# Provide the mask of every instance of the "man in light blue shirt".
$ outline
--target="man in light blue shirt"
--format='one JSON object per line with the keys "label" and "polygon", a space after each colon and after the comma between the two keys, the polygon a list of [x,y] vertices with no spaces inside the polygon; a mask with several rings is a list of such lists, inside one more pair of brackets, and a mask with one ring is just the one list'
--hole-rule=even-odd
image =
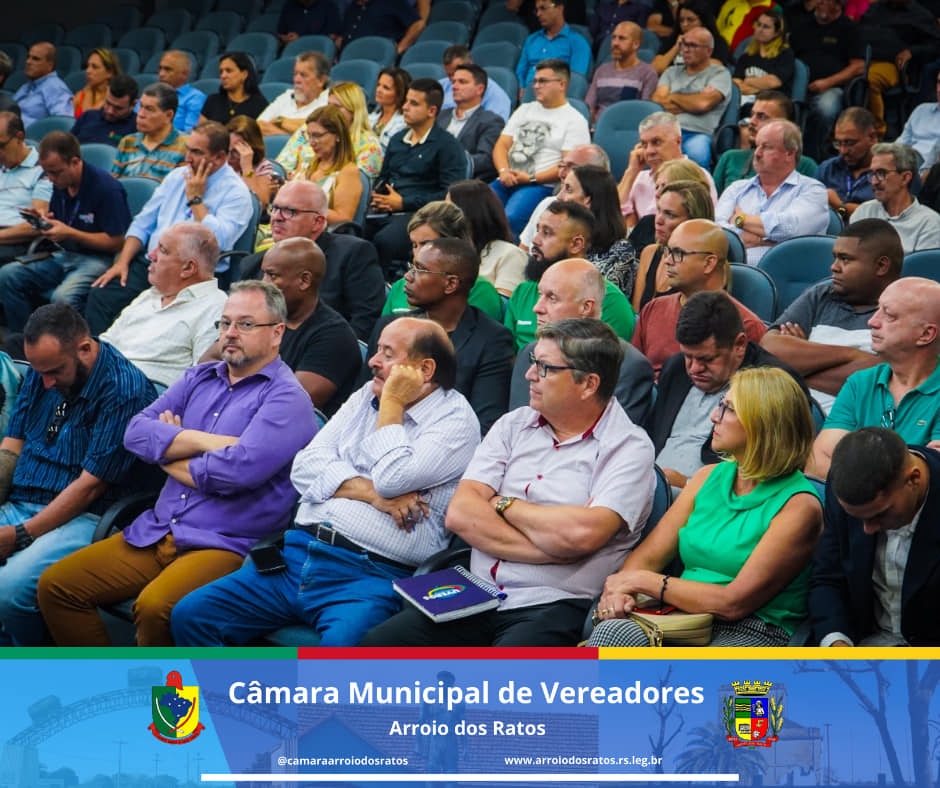
{"label": "man in light blue shirt", "polygon": [[[183,221],[197,221],[212,229],[221,250],[231,249],[250,224],[253,212],[253,197],[242,179],[228,164],[229,133],[220,123],[206,122],[197,126],[187,140],[186,166],[176,168],[163,181],[132,222],[126,233],[126,240],[113,265],[93,283],[86,308],[86,317],[95,336],[106,330],[124,307],[149,285],[147,276],[149,263],[144,253],[156,247],[161,236],[173,224]],[[217,276],[229,269],[224,262],[215,268]]]}
{"label": "man in light blue shirt", "polygon": [[896,142],[902,143],[912,147],[923,157],[922,172],[929,170],[938,160],[940,153],[940,74],[938,74],[936,84],[937,102],[920,104],[913,110]]}
{"label": "man in light blue shirt", "polygon": [[52,44],[47,42],[39,42],[30,47],[24,67],[24,71],[29,81],[22,85],[14,95],[14,99],[20,108],[24,126],[28,127],[34,121],[53,115],[73,115],[72,92],[55,71],[56,50]]}
{"label": "man in light blue shirt", "polygon": [[[453,95],[452,77],[459,66],[475,63],[468,48],[461,44],[454,44],[446,49],[443,55],[443,67],[447,76],[439,81],[445,94],[441,110],[453,109],[456,105]],[[489,77],[486,89],[483,95],[481,106],[485,110],[493,112],[502,117],[504,122],[508,120],[512,110],[512,106],[510,98],[502,87]]]}
{"label": "man in light blue shirt", "polygon": [[160,60],[158,74],[159,81],[170,86],[176,91],[178,98],[178,106],[173,121],[174,128],[183,133],[188,133],[198,122],[199,116],[206,99],[206,94],[188,84],[191,68],[191,59],[187,53],[177,50],[171,50],[164,53]]}
{"label": "man in light blue shirt", "polygon": [[715,213],[716,221],[739,235],[747,250],[747,263],[756,265],[769,248],[779,242],[800,235],[823,234],[827,228],[829,219],[827,193],[823,184],[796,171],[796,162],[801,158],[802,140],[799,128],[790,121],[776,120],[767,124],[758,132],[753,162],[756,174],[753,178],[732,182],[721,195]]}
{"label": "man in light blue shirt", "polygon": [[53,186],[45,177],[39,164],[37,151],[26,144],[22,119],[16,113],[5,111],[0,113],[0,263],[7,262],[26,252],[29,243],[38,236],[38,231],[23,219],[19,212],[23,208],[31,208],[38,214],[45,214],[48,210]]}
{"label": "man in light blue shirt", "polygon": [[542,29],[530,35],[524,43],[520,57],[515,70],[519,81],[521,99],[523,89],[534,80],[536,65],[542,60],[555,58],[563,60],[569,64],[570,70],[579,72],[587,76],[590,67],[591,55],[590,45],[580,34],[571,30],[565,19],[564,11],[565,5],[564,0],[536,0],[535,12]]}

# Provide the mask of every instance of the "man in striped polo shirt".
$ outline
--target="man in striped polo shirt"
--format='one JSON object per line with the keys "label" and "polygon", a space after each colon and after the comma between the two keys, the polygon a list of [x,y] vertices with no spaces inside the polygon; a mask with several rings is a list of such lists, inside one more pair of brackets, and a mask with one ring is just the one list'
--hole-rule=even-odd
{"label": "man in striped polo shirt", "polygon": [[161,181],[174,169],[183,164],[186,154],[186,137],[174,128],[173,122],[178,106],[178,96],[173,88],[162,83],[155,83],[145,88],[141,96],[136,122],[137,132],[121,139],[112,166],[112,174],[118,177],[129,176],[142,176]]}

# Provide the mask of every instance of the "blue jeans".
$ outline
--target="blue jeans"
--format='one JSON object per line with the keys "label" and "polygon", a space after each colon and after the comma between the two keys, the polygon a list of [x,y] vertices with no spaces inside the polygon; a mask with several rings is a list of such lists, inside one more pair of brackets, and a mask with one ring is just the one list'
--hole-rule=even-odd
{"label": "blue jeans", "polygon": [[33,263],[25,264],[14,261],[0,268],[0,297],[6,317],[6,323],[11,332],[21,332],[29,316],[35,307],[49,301],[56,303],[67,303],[81,313],[85,308],[85,302],[92,282],[109,267],[109,262],[103,257],[67,252],[63,252]]}
{"label": "blue jeans", "polygon": [[703,169],[710,170],[711,152],[711,136],[704,133],[691,132],[683,130],[681,148],[683,153],[702,167]]}
{"label": "blue jeans", "polygon": [[[37,582],[43,571],[57,561],[90,543],[100,516],[84,513],[40,537],[28,547],[12,555],[0,567],[0,622],[3,628],[0,641],[4,640],[4,634],[16,645],[27,646],[43,645],[46,629],[37,604]],[[8,502],[0,506],[0,525],[15,525],[24,522],[45,507],[39,504],[16,502]]]}
{"label": "blue jeans", "polygon": [[496,180],[491,183],[491,187],[497,196],[505,206],[506,215],[516,240],[527,224],[533,211],[542,200],[552,194],[553,188],[543,185],[532,185],[518,186],[511,189],[505,187],[500,181]]}
{"label": "blue jeans", "polygon": [[843,88],[835,87],[814,95],[810,98],[804,138],[804,154],[821,161],[825,160],[835,153],[829,143],[829,136],[836,120],[843,108]]}
{"label": "blue jeans", "polygon": [[400,609],[401,599],[392,587],[392,581],[410,573],[387,564],[373,561],[364,555],[322,543],[303,531],[292,529],[285,534],[284,558],[288,568],[275,574],[260,574],[250,561],[237,571],[187,595],[173,609],[171,620],[173,639],[177,646],[215,646],[243,644],[260,635],[299,621],[316,628],[322,646],[355,646],[369,629],[389,618]]}

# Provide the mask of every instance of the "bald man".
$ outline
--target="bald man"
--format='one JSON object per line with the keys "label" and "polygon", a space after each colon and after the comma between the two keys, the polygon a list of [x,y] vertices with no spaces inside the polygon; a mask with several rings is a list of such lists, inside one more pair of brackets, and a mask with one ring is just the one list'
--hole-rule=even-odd
{"label": "bald man", "polygon": [[148,280],[151,285],[129,304],[100,338],[114,346],[152,380],[169,386],[183,376],[186,369],[196,364],[218,336],[217,322],[227,297],[213,275],[220,248],[210,228],[198,222],[182,222],[171,226],[161,236],[158,245],[148,253]]}
{"label": "bald man", "polygon": [[173,119],[173,125],[178,131],[188,134],[197,123],[202,107],[206,100],[206,94],[188,83],[192,65],[190,55],[180,50],[169,50],[163,54],[160,60],[158,74],[159,81],[171,87],[177,92],[178,106]]}
{"label": "bald man", "polygon": [[917,277],[904,277],[885,287],[878,301],[878,309],[868,322],[871,329],[871,349],[884,363],[852,374],[841,389],[815,442],[809,473],[826,478],[835,447],[845,434],[863,427],[885,427],[897,431],[907,444],[940,448],[940,370],[937,363],[940,350],[940,283]]}
{"label": "bald man", "polygon": [[431,320],[402,317],[385,327],[369,365],[374,377],[351,396],[342,409],[294,460],[290,479],[302,497],[293,528],[286,532],[283,550],[266,553],[263,574],[254,562],[184,598],[173,611],[172,628],[176,645],[240,645],[288,624],[304,623],[315,629],[323,646],[356,646],[365,631],[399,611],[401,599],[392,588],[392,580],[411,575],[418,564],[448,543],[443,520],[449,501],[480,440],[479,426],[467,400],[455,390],[456,360],[453,347],[443,328]]}
{"label": "bald man", "polygon": [[[676,292],[652,300],[640,311],[632,342],[651,362],[657,377],[664,361],[679,350],[679,344],[674,335],[681,308],[691,296],[698,292],[723,290],[728,280],[728,241],[721,227],[709,220],[699,219],[685,221],[673,231],[662,259],[669,285]],[[735,299],[731,298],[741,315],[747,339],[758,344],[767,330],[757,315]]]}
{"label": "bald man", "polygon": [[[354,332],[346,320],[319,297],[319,289],[324,277],[326,263],[324,255],[316,243],[308,238],[297,237],[279,241],[264,254],[261,267],[264,280],[274,284],[284,295],[287,308],[286,330],[280,346],[280,357],[294,372],[314,404],[328,416],[332,416],[353,390],[361,365],[361,352]],[[220,359],[220,349],[217,342],[207,353],[203,360]]]}
{"label": "bald man", "polygon": [[[581,258],[572,258],[557,262],[545,272],[538,284],[538,299],[534,307],[538,328],[565,318],[601,318],[602,305],[606,292],[606,284],[603,277],[593,264]],[[648,360],[633,346],[621,339],[624,355],[614,395],[635,425],[645,426],[653,404],[653,370]],[[530,404],[529,382],[524,378],[531,364],[529,357],[535,346],[534,340],[521,349],[516,358],[512,375],[509,406],[510,410]]]}
{"label": "bald man", "polygon": [[[651,65],[639,59],[638,53],[643,41],[643,30],[633,21],[624,21],[616,25],[611,34],[611,61],[600,65],[595,71],[585,101],[591,111],[592,122],[596,122],[599,115],[605,108],[621,100],[649,100],[658,83],[658,75]],[[643,4],[630,2],[630,6]]]}
{"label": "bald man", "polygon": [[72,92],[60,77],[55,73],[56,51],[55,46],[48,42],[38,42],[30,46],[24,68],[24,72],[28,80],[14,93],[14,101],[19,105],[23,124],[26,127],[37,120],[54,115],[62,115],[69,116],[73,115]]}

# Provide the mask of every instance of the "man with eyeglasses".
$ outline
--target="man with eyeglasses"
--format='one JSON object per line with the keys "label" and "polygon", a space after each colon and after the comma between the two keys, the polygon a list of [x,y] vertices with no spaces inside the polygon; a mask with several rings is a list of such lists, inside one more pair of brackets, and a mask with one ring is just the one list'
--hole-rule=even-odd
{"label": "man with eyeglasses", "polygon": [[533,87],[535,100],[520,105],[510,118],[493,147],[493,162],[499,177],[490,185],[504,205],[511,229],[517,237],[540,201],[549,196],[558,180],[560,162],[573,147],[590,144],[590,135],[587,120],[567,102],[566,92],[570,76],[569,64],[557,58],[538,62]]}
{"label": "man with eyeglasses", "polygon": [[806,471],[823,479],[827,476],[834,448],[846,433],[863,427],[880,426],[895,430],[909,444],[940,448],[940,295],[940,283],[917,277],[901,277],[884,289],[878,301],[878,308],[867,323],[871,328],[871,349],[883,363],[851,374],[840,390],[814,445],[814,452]]}
{"label": "man with eyeglasses", "polygon": [[[585,318],[601,319],[603,302],[606,296],[606,281],[595,266],[587,260],[574,258],[557,262],[544,272],[538,284],[538,299],[533,308],[538,328],[562,319]],[[645,426],[653,404],[653,372],[650,363],[633,345],[618,337],[624,354],[614,395],[634,424]],[[529,403],[529,386],[526,376],[536,344],[533,340],[518,352],[512,373],[509,404],[511,410]]]}
{"label": "man with eyeglasses", "polygon": [[108,266],[113,254],[121,248],[131,216],[123,186],[105,170],[83,161],[81,147],[76,137],[66,131],[50,131],[39,144],[39,161],[47,179],[53,186],[49,212],[28,214],[40,225],[39,237],[44,243],[39,252],[11,262],[0,268],[0,297],[8,330],[20,333],[34,307],[48,300],[68,303],[79,311],[83,310],[89,286]]}
{"label": "man with eyeglasses", "polygon": [[123,440],[127,448],[145,462],[159,467],[168,476],[153,508],[143,512],[121,532],[87,547],[50,568],[40,580],[39,603],[57,645],[108,646],[110,639],[97,607],[134,598],[134,618],[139,646],[173,646],[169,618],[175,603],[190,591],[240,568],[251,545],[284,525],[295,499],[288,474],[292,458],[317,431],[309,398],[278,354],[286,315],[284,299],[277,287],[265,282],[234,283],[218,324],[223,361],[192,367],[155,402],[130,420]]}
{"label": "man with eyeglasses", "polygon": [[[714,182],[720,194],[731,182],[752,177],[755,173],[754,166],[754,149],[757,134],[764,125],[773,120],[795,121],[795,113],[793,101],[786,95],[776,90],[764,90],[757,94],[746,126],[741,128],[742,143],[741,148],[730,149],[721,154],[714,169]],[[813,159],[801,154],[797,166],[797,172],[808,177],[817,177],[817,164]]]}
{"label": "man with eyeglasses", "polygon": [[[404,278],[404,293],[411,310],[403,315],[431,318],[444,328],[455,348],[457,363],[456,389],[465,396],[479,419],[481,431],[485,434],[496,420],[506,411],[514,348],[510,331],[478,308],[468,303],[469,295],[478,277],[480,260],[471,242],[460,238],[436,238],[428,241],[420,246]],[[377,322],[369,344],[369,356],[374,355],[378,339],[386,326],[400,315],[392,314],[383,317]]]}
{"label": "man with eyeglasses", "polygon": [[22,120],[18,114],[13,112],[0,112],[0,263],[7,262],[26,252],[31,241],[38,237],[38,231],[21,216],[20,209],[30,208],[37,214],[45,215],[48,210],[53,188],[51,183],[44,177],[37,151],[25,143],[25,132]]}
{"label": "man with eyeglasses", "polygon": [[[281,187],[270,207],[272,240],[276,243],[292,238],[304,238],[315,242],[326,258],[326,270],[319,288],[319,298],[335,310],[349,323],[359,340],[367,341],[385,302],[385,283],[375,247],[369,242],[350,234],[335,234],[328,231],[326,218],[328,199],[322,188],[312,181],[293,180]],[[234,278],[262,278],[261,266],[264,252],[258,252],[244,258]]]}
{"label": "man with eyeglasses", "polygon": [[680,35],[679,45],[684,61],[683,65],[670,66],[662,75],[651,99],[677,116],[682,132],[682,152],[704,168],[709,168],[711,157],[711,136],[718,126],[732,93],[731,75],[724,66],[711,63],[714,41],[712,34],[705,28],[695,27]]}
{"label": "man with eyeglasses", "polygon": [[371,631],[360,643],[364,646],[574,646],[580,638],[585,618],[609,568],[616,569],[640,536],[651,507],[655,482],[652,447],[643,430],[632,423],[613,395],[623,356],[621,345],[612,330],[598,319],[563,319],[541,327],[526,376],[529,386],[529,405],[512,411],[499,419],[478,448],[457,489],[447,513],[447,528],[471,545],[471,571],[496,585],[505,596],[498,608],[451,622],[435,623],[412,606]]}
{"label": "man with eyeglasses", "polygon": [[[261,268],[263,279],[276,286],[284,296],[287,311],[284,334],[280,347],[280,357],[293,371],[314,405],[328,417],[334,414],[353,390],[362,364],[360,350],[355,334],[345,319],[321,299],[319,291],[327,265],[324,255],[316,243],[309,238],[295,237],[280,240],[264,253]],[[223,344],[220,339],[210,347],[200,361],[220,360]]]}
{"label": "man with eyeglasses", "polygon": [[869,176],[871,180],[874,199],[861,203],[851,217],[853,222],[865,218],[878,218],[889,222],[900,235],[905,254],[922,249],[940,248],[940,214],[919,202],[911,193],[911,184],[917,173],[917,161],[915,151],[910,147],[900,143],[878,143],[872,149],[872,158]]}
{"label": "man with eyeglasses", "polygon": [[873,146],[877,143],[874,118],[868,110],[858,107],[850,107],[841,113],[836,122],[833,143],[837,154],[821,163],[814,177],[826,186],[829,206],[838,213],[844,222],[848,221],[860,204],[874,198],[870,176]]}
{"label": "man with eyeglasses", "polygon": [[31,366],[24,379],[0,451],[0,639],[5,645],[43,646],[47,635],[36,601],[36,584],[42,572],[54,562],[88,544],[102,515],[116,500],[142,488],[143,478],[122,442],[130,418],[156,398],[156,391],[144,374],[108,344],[93,339],[83,318],[67,304],[50,304],[37,309],[26,324],[24,334],[25,355]]}
{"label": "man with eyeglasses", "polygon": [[400,318],[385,327],[369,365],[374,377],[353,394],[335,416],[294,459],[290,480],[301,496],[293,527],[285,533],[283,549],[265,553],[266,560],[246,563],[240,570],[190,594],[173,610],[172,629],[177,646],[241,645],[277,628],[300,623],[314,628],[323,646],[354,646],[367,630],[400,610],[401,598],[393,589],[392,580],[411,575],[418,564],[447,545],[443,517],[459,480],[479,442],[479,425],[466,399],[453,388],[457,368],[453,348],[442,327],[430,319]]}
{"label": "man with eyeglasses", "polygon": [[848,434],[835,449],[825,497],[825,527],[815,552],[808,601],[813,631],[812,645],[840,647],[940,646],[940,619],[936,615],[936,600],[940,591],[940,553],[934,548],[940,533],[940,454],[922,445],[909,445],[891,430],[871,426]]}
{"label": "man with eyeglasses", "polygon": [[[249,226],[253,213],[253,198],[243,179],[234,172],[228,163],[229,132],[219,123],[207,122],[196,127],[186,141],[186,166],[175,168],[163,181],[131,223],[124,242],[111,267],[91,284],[85,315],[95,336],[107,329],[123,308],[148,286],[149,261],[145,254],[155,248],[166,229],[181,221],[198,221],[213,231],[220,249],[230,250]],[[216,267],[216,277],[228,272],[228,262],[224,261]]]}
{"label": "man with eyeglasses", "polygon": [[[657,379],[665,360],[680,350],[675,336],[675,328],[683,306],[692,296],[699,292],[724,290],[728,279],[728,240],[721,228],[715,223],[707,220],[687,220],[674,230],[664,251],[662,262],[670,286],[675,292],[652,299],[640,312],[632,339],[634,346],[644,354],[652,365]],[[757,315],[735,299],[729,296],[741,315],[748,341],[759,343],[765,332],[764,324]]]}
{"label": "man with eyeglasses", "polygon": [[516,66],[516,75],[520,86],[519,99],[521,100],[523,91],[537,76],[536,72],[541,62],[547,59],[557,59],[565,62],[571,71],[575,71],[587,76],[591,59],[591,45],[578,33],[572,30],[565,20],[565,0],[535,0],[535,14],[541,29],[529,35],[525,41]]}
{"label": "man with eyeglasses", "polygon": [[805,383],[795,371],[748,337],[737,302],[721,289],[693,294],[681,308],[673,333],[678,351],[664,362],[657,386],[658,393],[647,428],[656,450],[656,461],[664,471],[671,485],[678,490],[685,486],[687,479],[704,465],[720,461],[711,446],[712,423],[709,416],[716,406],[720,407],[731,376],[741,368],[770,366],[781,368],[792,376],[809,398]]}
{"label": "man with eyeglasses", "polygon": [[770,247],[781,241],[798,236],[825,233],[829,220],[826,190],[818,180],[801,174],[795,169],[802,152],[802,136],[798,126],[788,121],[776,120],[768,123],[758,132],[753,160],[755,177],[734,182],[722,193],[715,211],[715,220],[738,235],[746,248],[748,264],[756,265]]}

